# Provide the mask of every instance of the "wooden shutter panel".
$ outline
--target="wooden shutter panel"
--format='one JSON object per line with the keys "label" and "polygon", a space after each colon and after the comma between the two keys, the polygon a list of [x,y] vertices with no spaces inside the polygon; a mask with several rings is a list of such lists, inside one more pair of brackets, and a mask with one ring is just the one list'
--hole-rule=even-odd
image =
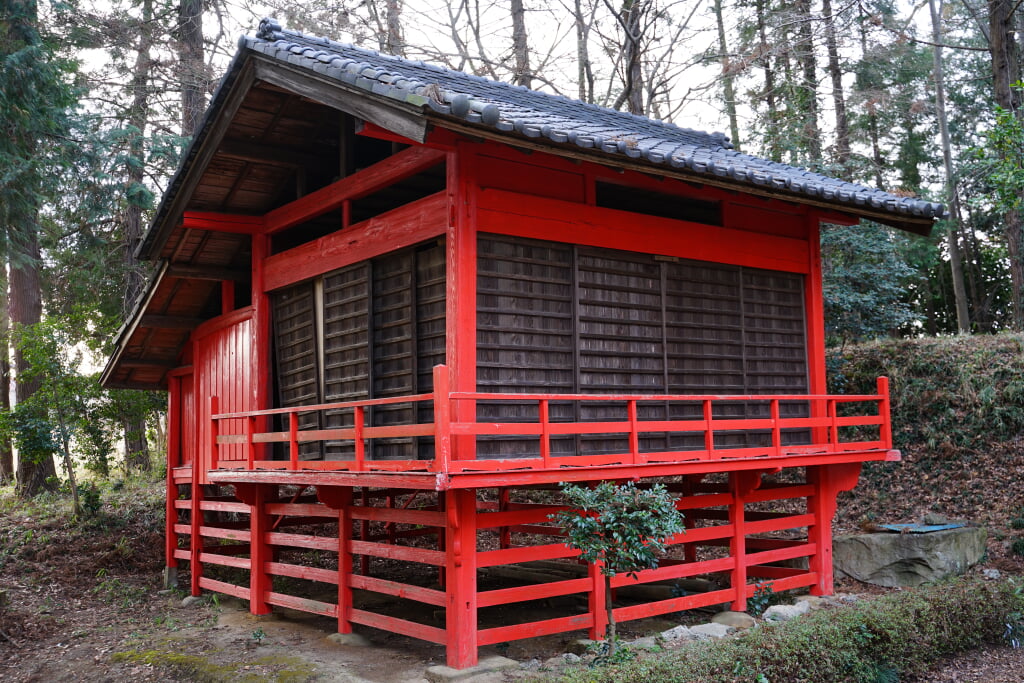
{"label": "wooden shutter panel", "polygon": [[[433,367],[446,363],[446,255],[444,243],[435,241],[416,250],[416,350],[417,356],[415,393],[433,392]],[[432,438],[425,437],[418,440],[417,457],[421,459],[430,459],[434,457],[434,447]],[[426,401],[418,404],[418,418],[421,423],[433,422],[433,402]]]}
{"label": "wooden shutter panel", "polygon": [[[573,249],[568,245],[487,235],[478,240],[477,325],[477,383],[479,391],[501,393],[570,393],[574,391],[573,280]],[[539,445],[537,438],[482,438],[477,439],[477,458],[538,457]],[[537,402],[499,403],[480,401],[476,407],[480,421],[537,421]],[[550,419],[567,421],[575,418],[571,404],[556,404],[549,408]],[[575,453],[574,438],[552,438],[552,453],[564,455]]]}
{"label": "wooden shutter panel", "polygon": [[[364,399],[368,397],[369,359],[368,327],[369,267],[366,261],[334,271],[323,276],[323,343],[324,367],[324,402],[329,403]],[[325,411],[325,423],[330,429],[353,426],[352,410]],[[355,457],[351,442],[326,442],[326,458],[335,460]]]}
{"label": "wooden shutter panel", "polygon": [[[271,294],[274,317],[274,335],[277,372],[278,403],[282,408],[318,404],[320,397],[314,286],[312,282],[305,282]],[[300,458],[304,460],[319,459],[322,455],[319,441],[300,444]],[[319,416],[316,412],[299,413],[299,429],[319,429]],[[282,450],[277,456],[288,457]],[[281,429],[287,429],[287,425],[281,425]]]}

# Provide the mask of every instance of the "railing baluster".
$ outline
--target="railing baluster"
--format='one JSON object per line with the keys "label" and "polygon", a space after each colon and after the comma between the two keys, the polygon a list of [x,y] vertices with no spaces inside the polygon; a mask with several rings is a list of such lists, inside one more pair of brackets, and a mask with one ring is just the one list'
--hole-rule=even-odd
{"label": "railing baluster", "polygon": [[210,469],[217,469],[219,464],[219,445],[218,441],[219,431],[219,422],[215,417],[219,411],[219,400],[217,396],[211,396],[209,401],[210,409],[210,441],[211,445],[210,462]]}
{"label": "railing baluster", "polygon": [[706,424],[705,431],[705,449],[707,452],[705,459],[709,460],[713,458],[714,442],[714,437],[712,423],[712,418],[713,414],[712,407],[712,403],[710,399],[706,399],[702,402],[703,406],[703,416]]}
{"label": "railing baluster", "polygon": [[881,420],[879,427],[879,437],[882,447],[889,450],[893,449],[892,435],[889,381],[887,377],[879,377],[877,380],[877,391],[880,398],[878,402],[878,409]]}
{"label": "railing baluster", "polygon": [[365,462],[365,441],[363,436],[365,417],[365,409],[361,406],[354,406],[353,422],[354,460],[354,466],[356,471],[363,471]]}
{"label": "railing baluster", "polygon": [[628,418],[630,427],[629,438],[630,460],[632,465],[640,463],[637,400],[630,400],[627,404]]}
{"label": "railing baluster", "polygon": [[772,424],[772,444],[774,449],[774,453],[777,457],[782,455],[781,436],[781,428],[779,423],[780,417],[780,408],[778,399],[773,399],[770,403],[770,408]]}
{"label": "railing baluster", "polygon": [[439,472],[448,472],[451,455],[451,413],[450,380],[448,369],[445,365],[438,365],[433,368],[434,396],[435,457],[433,470]]}
{"label": "railing baluster", "polygon": [[289,413],[289,435],[290,457],[290,467],[293,471],[298,469],[299,455],[298,430],[298,414],[296,410]]}
{"label": "railing baluster", "polygon": [[831,421],[831,426],[830,443],[834,451],[838,451],[839,440],[838,425],[838,418],[837,401],[833,399],[829,399],[827,402],[827,416]]}
{"label": "railing baluster", "polygon": [[250,415],[243,419],[245,425],[246,453],[246,457],[247,469],[254,470],[255,452],[253,437],[255,417]]}
{"label": "railing baluster", "polygon": [[540,449],[544,469],[552,466],[549,427],[549,402],[546,398],[539,401],[539,417],[541,434],[540,437]]}

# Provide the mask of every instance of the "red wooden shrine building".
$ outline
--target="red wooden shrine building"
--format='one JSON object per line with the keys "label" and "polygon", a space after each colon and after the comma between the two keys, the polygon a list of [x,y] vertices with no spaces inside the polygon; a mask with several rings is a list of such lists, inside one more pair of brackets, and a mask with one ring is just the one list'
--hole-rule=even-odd
{"label": "red wooden shrine building", "polygon": [[[854,487],[863,461],[893,460],[887,385],[866,396],[826,396],[819,223],[855,224],[863,217],[926,235],[942,205],[896,196],[734,152],[724,138],[287,31],[267,19],[240,47],[139,251],[160,267],[124,330],[103,378],[108,386],[169,390],[167,564],[187,563],[193,595],[204,589],[246,598],[256,615],[281,606],[334,617],[341,633],[363,625],[445,645],[450,666],[474,665],[479,646],[581,629],[601,638],[606,625],[604,584],[595,567],[581,567],[546,517],[557,508],[557,483],[608,480],[668,481],[689,526],[658,569],[615,578],[617,621],[727,602],[741,610],[758,581],[825,594],[832,590],[831,525],[837,492]],[[651,600],[627,599],[629,585],[711,576],[713,590]],[[553,581],[495,580],[499,570],[526,563],[555,571]]]}

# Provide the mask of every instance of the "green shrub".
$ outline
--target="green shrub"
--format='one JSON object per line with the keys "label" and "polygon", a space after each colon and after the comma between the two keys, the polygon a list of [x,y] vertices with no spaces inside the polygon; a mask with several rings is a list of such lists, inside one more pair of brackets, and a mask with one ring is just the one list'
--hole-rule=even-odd
{"label": "green shrub", "polygon": [[660,656],[622,665],[569,673],[565,680],[577,682],[629,681],[705,683],[728,682],[746,683],[847,682],[877,683],[924,671],[939,658],[989,642],[1001,642],[1009,618],[1024,607],[1024,599],[1009,582],[996,584],[965,580],[895,593],[842,608],[822,610],[779,625],[764,624],[734,639],[700,642]]}

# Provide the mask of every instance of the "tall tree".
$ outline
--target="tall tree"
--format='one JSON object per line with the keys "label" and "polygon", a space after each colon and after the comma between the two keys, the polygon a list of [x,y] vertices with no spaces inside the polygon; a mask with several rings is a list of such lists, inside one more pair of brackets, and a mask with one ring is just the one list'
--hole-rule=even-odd
{"label": "tall tree", "polygon": [[794,45],[795,56],[798,63],[801,76],[799,86],[796,90],[797,96],[796,104],[799,108],[802,120],[801,136],[806,149],[809,163],[819,165],[822,160],[822,146],[818,115],[817,68],[813,35],[813,19],[810,0],[795,0],[794,7],[796,18],[796,32],[797,38]]}
{"label": "tall tree", "polygon": [[[39,27],[38,8],[35,0],[9,0],[0,10],[0,125],[4,128],[0,138],[0,226],[4,226],[4,238],[10,270],[8,302],[11,322],[17,334],[38,323],[42,312],[40,273],[39,222],[40,210],[50,183],[58,173],[59,144],[65,140],[66,114],[73,101],[71,90],[65,82],[64,66],[42,40]],[[47,486],[56,474],[52,458],[19,457],[17,479],[19,494],[24,497],[33,496]],[[32,378],[25,355],[16,343],[14,357],[16,403],[27,401],[39,386]]]}
{"label": "tall tree", "polygon": [[942,52],[942,35],[941,24],[942,0],[928,0],[932,24],[934,62],[935,106],[942,144],[943,162],[945,173],[945,190],[950,216],[947,220],[946,232],[955,302],[958,332],[967,333],[971,330],[959,239],[961,215],[958,196],[955,185],[951,146],[946,111],[944,68]]}
{"label": "tall tree", "polygon": [[718,37],[719,52],[722,69],[722,82],[725,108],[728,119],[731,139],[736,149],[740,149],[739,127],[737,114],[734,67],[728,48],[728,42],[725,25],[722,0],[715,0],[714,8]]}
{"label": "tall tree", "polygon": [[512,35],[512,48],[514,64],[513,84],[531,87],[532,82],[528,41],[523,0],[510,0],[510,8],[513,28]]}
{"label": "tall tree", "polygon": [[181,127],[183,136],[190,137],[196,132],[205,108],[205,94],[207,83],[204,59],[203,24],[203,0],[180,0],[179,11],[178,37],[179,43],[178,51],[182,100],[182,120]]}
{"label": "tall tree", "polygon": [[[10,326],[7,306],[0,304],[0,410],[4,415],[10,411],[11,369],[9,352],[10,346]],[[13,447],[10,435],[5,432],[0,435],[0,486],[14,480],[15,473],[13,457]],[[7,271],[6,264],[0,259],[0,296],[7,298],[8,294]]]}
{"label": "tall tree", "polygon": [[[1012,85],[1021,79],[1021,68],[1017,35],[1017,18],[1015,12],[1020,3],[1013,0],[988,0],[989,22],[989,45],[992,62],[993,91],[995,103],[1005,111],[1019,117],[1019,95]],[[1020,208],[1016,206],[1006,207],[1003,217],[1003,231],[1006,244],[1011,277],[1012,291],[1013,326],[1018,330],[1024,329],[1024,255],[1022,251],[1022,220]]]}
{"label": "tall tree", "polygon": [[851,150],[849,129],[843,85],[843,72],[839,57],[839,49],[831,0],[822,0],[822,19],[824,23],[826,47],[828,56],[828,69],[832,86],[832,93],[835,115],[836,160],[840,168],[839,175],[848,181],[851,177],[850,161],[851,155]]}

